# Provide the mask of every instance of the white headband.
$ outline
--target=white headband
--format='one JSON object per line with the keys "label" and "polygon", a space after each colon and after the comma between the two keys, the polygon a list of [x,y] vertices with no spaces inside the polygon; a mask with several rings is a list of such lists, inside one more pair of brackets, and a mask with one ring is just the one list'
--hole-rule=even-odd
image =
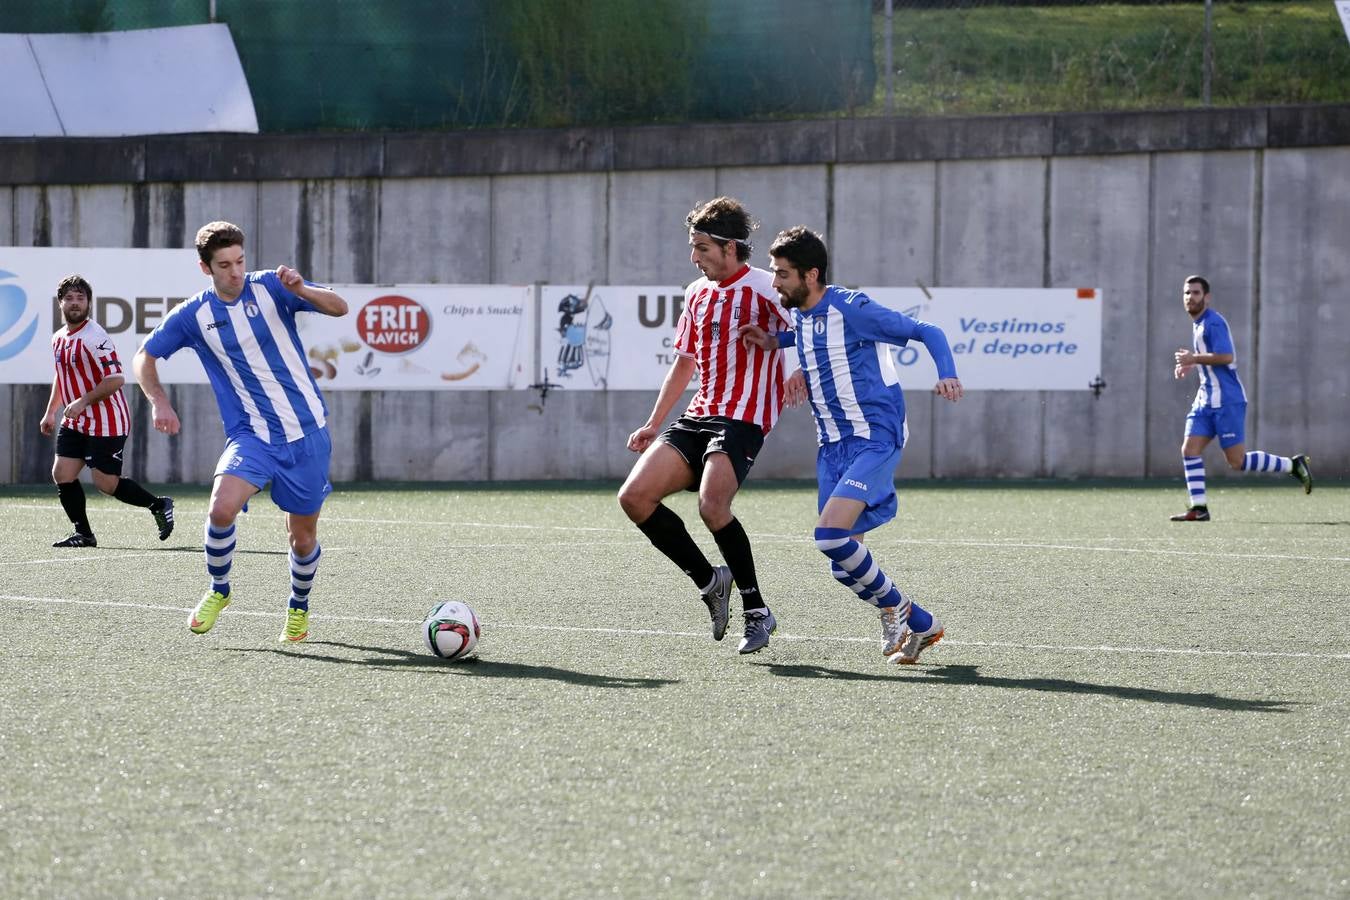
{"label": "white headband", "polygon": [[697,234],[702,234],[706,236],[722,242],[734,242],[742,244],[748,249],[752,249],[752,246],[747,239],[721,236],[707,231],[695,229],[691,229]]}

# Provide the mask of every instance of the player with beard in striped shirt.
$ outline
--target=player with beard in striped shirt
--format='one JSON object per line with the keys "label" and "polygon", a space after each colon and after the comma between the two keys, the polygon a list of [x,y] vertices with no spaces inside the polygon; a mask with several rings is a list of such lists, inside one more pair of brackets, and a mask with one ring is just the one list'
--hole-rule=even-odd
{"label": "player with beard in striped shirt", "polygon": [[[648,420],[628,437],[627,448],[642,454],[617,495],[622,509],[648,539],[692,580],[711,616],[713,639],[722,641],[728,624],[730,591],[733,580],[741,595],[746,629],[737,650],[744,655],[764,648],[778,623],[760,593],[750,540],[730,508],[784,402],[783,354],[779,350],[743,346],[739,329],[752,325],[772,332],[789,327],[773,291],[770,273],[748,265],[751,231],[758,226],[738,201],[720,196],[693,209],[686,218],[692,262],[703,275],[687,287],[673,345],[676,354]],[[690,535],[682,519],[661,501],[682,490],[697,491],[699,513],[728,565],[714,567]],[[659,429],[696,373],[699,386],[686,412],[663,431]]]}
{"label": "player with beard in striped shirt", "polygon": [[55,373],[49,402],[39,427],[43,435],[57,435],[52,475],[62,507],[75,529],[69,537],[54,543],[54,547],[97,547],[97,541],[87,517],[86,497],[78,475],[87,464],[96,487],[103,493],[130,505],[151,510],[161,542],[169,537],[174,527],[172,498],[155,496],[134,480],[121,476],[124,449],[130,430],[129,409],[121,390],[124,380],[123,368],[111,338],[93,317],[94,294],[88,281],[75,273],[60,281],[56,295],[65,325],[52,336]]}
{"label": "player with beard in striped shirt", "polygon": [[291,267],[249,272],[245,267],[244,232],[232,223],[215,221],[200,228],[195,241],[201,270],[213,284],[174,308],[144,341],[133,362],[139,384],[151,403],[155,429],[173,436],[182,427],[158,375],[157,361],[190,347],[200,360],[216,397],[227,441],[216,468],[205,531],[205,562],[211,583],[189,618],[189,630],[200,635],[210,630],[233,598],[229,579],[235,547],[236,519],[250,498],[269,484],[272,500],[286,513],[291,581],[286,624],[277,640],[294,643],[308,638],[309,597],[321,556],[316,527],[323,502],[332,489],[328,476],[332,446],[326,425],[327,408],[309,367],[296,325],[297,313],[315,312],[331,316],[345,316],[349,304],[332,289],[309,282]]}
{"label": "player with beard in striped shirt", "polygon": [[833,577],[880,612],[883,656],[898,664],[915,664],[921,652],[942,638],[945,630],[938,618],[909,599],[874,561],[864,542],[866,533],[894,519],[898,508],[894,477],[908,433],[903,392],[888,346],[904,346],[913,339],[923,343],[935,362],[938,378],[933,393],[955,403],[964,395],[950,347],[942,328],[881,306],[865,294],[827,283],[828,251],[820,236],[800,225],[779,233],[769,249],[775,288],[792,317],[796,328],[775,333],[748,327],[742,335],[747,344],[764,347],[796,347],[818,433],[818,519],[814,534],[816,548],[829,559]]}

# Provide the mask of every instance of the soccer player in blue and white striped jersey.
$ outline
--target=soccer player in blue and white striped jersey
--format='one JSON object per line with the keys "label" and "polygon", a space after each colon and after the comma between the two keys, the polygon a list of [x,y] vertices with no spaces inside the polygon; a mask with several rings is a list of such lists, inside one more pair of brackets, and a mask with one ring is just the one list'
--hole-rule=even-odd
{"label": "soccer player in blue and white striped jersey", "polygon": [[1229,465],[1233,470],[1285,473],[1300,481],[1306,494],[1312,491],[1312,477],[1307,455],[1284,457],[1258,450],[1245,452],[1245,418],[1247,399],[1237,372],[1234,344],[1227,321],[1210,306],[1210,285],[1203,276],[1193,275],[1184,280],[1183,305],[1193,320],[1193,343],[1191,351],[1181,347],[1175,353],[1174,378],[1183,378],[1193,370],[1198,370],[1200,383],[1186,423],[1182,454],[1189,499],[1188,510],[1170,517],[1172,521],[1209,521],[1203,451],[1216,435]]}
{"label": "soccer player in blue and white striped jersey", "polygon": [[772,335],[742,326],[742,339],[758,345],[795,346],[817,427],[818,521],[815,530],[815,545],[830,560],[832,575],[866,602],[879,608],[883,634],[882,653],[897,664],[915,664],[920,653],[943,637],[943,624],[904,594],[877,565],[862,540],[867,532],[894,519],[897,509],[894,476],[907,435],[904,398],[888,345],[904,346],[912,339],[923,343],[936,363],[938,379],[933,392],[955,403],[964,395],[949,344],[941,328],[881,306],[862,293],[825,283],[829,255],[821,237],[800,225],[779,233],[769,250],[774,285],[784,306],[792,312],[796,330]]}
{"label": "soccer player in blue and white striped jersey", "polygon": [[271,483],[271,498],[287,515],[291,584],[286,624],[278,640],[296,642],[308,637],[308,601],[321,553],[316,530],[321,507],[332,486],[328,479],[331,444],[326,426],[327,406],[309,369],[296,326],[296,315],[302,311],[342,317],[348,310],[347,302],[332,289],[306,281],[293,268],[248,272],[245,265],[244,234],[236,225],[218,221],[202,226],[195,238],[202,271],[212,279],[212,286],[175,307],[144,341],[133,362],[138,382],[151,404],[155,429],[170,435],[177,434],[181,424],[158,377],[157,362],[184,348],[192,349],[202,363],[216,397],[227,441],[216,468],[205,532],[206,566],[212,583],[190,617],[189,630],[200,635],[210,630],[233,598],[229,579],[235,546],[235,520],[251,496]]}

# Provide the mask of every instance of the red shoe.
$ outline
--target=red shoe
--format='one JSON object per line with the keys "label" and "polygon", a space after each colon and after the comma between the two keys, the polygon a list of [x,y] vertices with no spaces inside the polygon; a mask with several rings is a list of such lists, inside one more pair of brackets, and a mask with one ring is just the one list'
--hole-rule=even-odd
{"label": "red shoe", "polygon": [[1195,506],[1188,509],[1185,513],[1174,515],[1170,517],[1170,521],[1210,521],[1210,515],[1206,506]]}

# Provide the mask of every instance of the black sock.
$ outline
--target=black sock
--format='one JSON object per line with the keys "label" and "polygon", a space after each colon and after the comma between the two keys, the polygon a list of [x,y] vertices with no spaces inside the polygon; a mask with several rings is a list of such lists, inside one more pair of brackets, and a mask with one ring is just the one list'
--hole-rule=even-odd
{"label": "black sock", "polygon": [[653,514],[637,526],[653,545],[676,564],[701,589],[710,584],[713,578],[713,569],[703,552],[693,540],[679,516],[662,504],[658,504]]}
{"label": "black sock", "polygon": [[743,609],[748,610],[765,608],[765,603],[760,595],[751,546],[747,535],[737,518],[733,517],[729,523],[721,529],[712,534],[731,572],[742,597]]}
{"label": "black sock", "polygon": [[148,508],[157,502],[157,498],[132,479],[121,477],[112,496],[116,499],[124,503],[138,507]]}
{"label": "black sock", "polygon": [[86,508],[86,498],[82,483],[78,480],[56,484],[60,501],[65,512],[78,533],[88,536],[92,536],[92,530],[87,519]]}

